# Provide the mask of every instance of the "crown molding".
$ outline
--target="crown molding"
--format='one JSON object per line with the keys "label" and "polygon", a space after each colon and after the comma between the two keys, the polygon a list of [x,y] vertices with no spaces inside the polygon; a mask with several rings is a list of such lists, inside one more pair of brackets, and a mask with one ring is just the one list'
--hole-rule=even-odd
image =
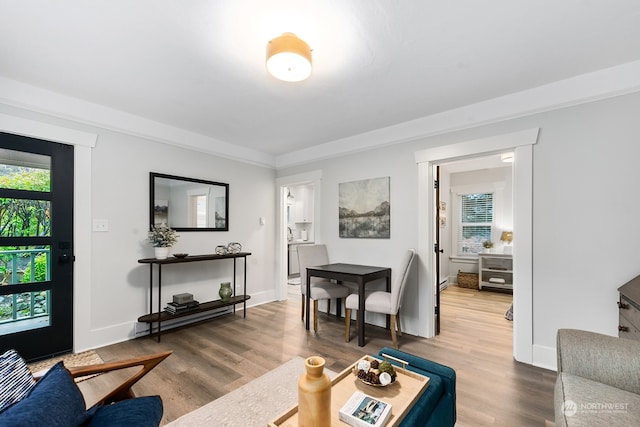
{"label": "crown molding", "polygon": [[54,92],[6,78],[0,77],[0,103],[76,122],[106,129],[221,157],[265,167],[279,169],[371,149],[420,139],[455,131],[595,101],[640,91],[640,60],[582,75],[414,120],[345,138],[278,156],[274,156],[255,150],[243,147],[100,105]]}
{"label": "crown molding", "polygon": [[143,138],[179,147],[234,160],[271,168],[275,167],[275,157],[268,154],[229,143],[186,130],[168,125],[104,106],[54,92],[6,78],[0,76],[0,102],[12,106],[76,122]]}
{"label": "crown molding", "polygon": [[640,61],[632,62],[582,75],[455,109],[414,120],[330,142],[276,157],[276,169],[283,168],[399,143],[407,142],[474,127],[595,101],[640,91]]}

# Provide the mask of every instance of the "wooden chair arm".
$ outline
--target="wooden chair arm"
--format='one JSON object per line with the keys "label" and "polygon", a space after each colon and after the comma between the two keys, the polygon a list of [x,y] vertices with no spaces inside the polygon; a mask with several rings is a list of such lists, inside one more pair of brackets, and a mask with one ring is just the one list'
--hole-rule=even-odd
{"label": "wooden chair arm", "polygon": [[173,352],[169,351],[156,354],[150,355],[124,360],[84,366],[72,367],[66,368],[73,378],[109,372],[133,367],[140,366],[141,368],[120,385],[100,399],[97,403],[107,404],[126,399],[135,397],[131,387],[139,380]]}

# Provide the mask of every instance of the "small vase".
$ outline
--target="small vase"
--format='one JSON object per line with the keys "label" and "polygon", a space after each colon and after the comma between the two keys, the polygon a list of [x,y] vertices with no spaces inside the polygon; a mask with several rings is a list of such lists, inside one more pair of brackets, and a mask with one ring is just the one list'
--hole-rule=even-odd
{"label": "small vase", "polygon": [[224,302],[229,301],[233,293],[230,282],[224,282],[220,284],[219,295],[222,301]]}
{"label": "small vase", "polygon": [[167,259],[168,257],[169,252],[170,248],[168,247],[154,247],[155,257],[157,259]]}
{"label": "small vase", "polygon": [[298,383],[298,405],[299,427],[331,427],[331,382],[328,376],[323,371],[325,365],[325,361],[322,357],[316,356],[312,356],[304,360],[305,372],[300,377]]}

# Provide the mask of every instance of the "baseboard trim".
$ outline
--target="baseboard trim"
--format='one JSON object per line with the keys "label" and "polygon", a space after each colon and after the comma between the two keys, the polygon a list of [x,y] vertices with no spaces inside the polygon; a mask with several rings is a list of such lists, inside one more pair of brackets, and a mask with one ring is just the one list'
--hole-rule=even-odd
{"label": "baseboard trim", "polygon": [[539,367],[553,371],[557,371],[557,356],[556,349],[552,347],[543,346],[534,344],[532,348],[533,352],[533,365]]}
{"label": "baseboard trim", "polygon": [[[132,322],[127,322],[96,329],[92,329],[84,336],[75,335],[74,339],[74,351],[78,352],[97,348],[130,340],[149,334],[149,323]],[[173,329],[177,327],[184,326],[190,323],[212,319],[231,313],[233,311],[232,307],[223,307],[223,308],[206,312],[183,317],[171,321],[163,322],[162,327],[162,331]],[[247,307],[252,307],[275,301],[275,293],[272,289],[268,291],[251,294],[251,298],[247,302]],[[243,305],[239,304],[235,306],[236,311],[243,311]],[[158,327],[154,325],[154,333]]]}

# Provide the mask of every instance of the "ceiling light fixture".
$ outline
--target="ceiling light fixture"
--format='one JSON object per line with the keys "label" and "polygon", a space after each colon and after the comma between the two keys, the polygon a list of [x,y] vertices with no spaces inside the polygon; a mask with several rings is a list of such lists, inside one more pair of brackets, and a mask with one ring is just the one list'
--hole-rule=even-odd
{"label": "ceiling light fixture", "polygon": [[296,82],[304,80],[311,74],[312,64],[311,50],[307,43],[297,37],[295,34],[287,32],[275,38],[268,43],[266,49],[266,66],[269,73],[279,80],[290,82]]}

